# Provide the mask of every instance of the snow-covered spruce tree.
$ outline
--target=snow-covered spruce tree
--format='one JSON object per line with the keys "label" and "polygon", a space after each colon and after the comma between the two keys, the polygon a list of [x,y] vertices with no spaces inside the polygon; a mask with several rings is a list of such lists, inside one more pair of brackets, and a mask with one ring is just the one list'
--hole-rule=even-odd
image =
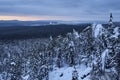
{"label": "snow-covered spruce tree", "polygon": [[[118,80],[118,74],[116,70],[117,69],[116,66],[117,63],[116,62],[115,57],[117,53],[116,54],[115,49],[114,47],[116,43],[116,40],[113,38],[111,38],[112,34],[113,33],[109,32],[109,29],[105,29],[108,30],[106,34],[106,32],[102,33],[102,35],[101,35],[94,40],[97,40],[97,42],[100,41],[98,45],[97,43],[96,49],[97,47],[97,52],[95,53],[99,54],[98,57],[96,56],[97,61],[96,59],[95,63],[93,63],[93,71],[92,69],[91,74],[92,80],[96,79],[105,80]],[[102,41],[103,43],[100,42]]]}
{"label": "snow-covered spruce tree", "polygon": [[66,52],[65,56],[66,54],[66,62],[71,66],[75,65],[79,62],[78,57],[79,53],[79,49],[78,46],[80,45],[79,42],[79,36],[78,32],[73,29],[73,33],[69,33],[67,34],[65,39],[66,39],[67,44],[65,46],[67,47],[65,47],[67,52]]}
{"label": "snow-covered spruce tree", "polygon": [[22,58],[21,53],[17,51],[18,49],[18,47],[16,46],[9,46],[8,48],[10,49],[8,50],[10,54],[9,58],[8,59],[6,67],[7,65],[7,74],[10,74],[10,77],[9,75],[10,79],[11,80],[21,80],[22,79],[21,74],[22,76]]}
{"label": "snow-covered spruce tree", "polygon": [[113,29],[115,26],[113,23],[113,18],[112,13],[110,13],[110,17],[108,18],[110,18],[109,22],[109,26],[108,29],[111,34],[113,34]]}
{"label": "snow-covered spruce tree", "polygon": [[78,63],[77,59],[78,61],[78,59],[77,55],[79,51],[79,46],[78,48],[79,44],[79,35],[77,31],[73,30],[73,33],[69,33],[66,35],[67,36],[63,38],[61,35],[59,36],[55,39],[54,39],[51,41],[50,42],[48,46],[50,46],[47,48],[49,48],[48,52],[52,54],[53,58],[53,63],[55,66],[54,62],[55,64],[56,62],[56,66],[60,68],[66,65],[73,66],[73,65]]}
{"label": "snow-covered spruce tree", "polygon": [[60,34],[60,37],[59,35],[55,41],[56,45],[54,49],[55,49],[56,53],[55,51],[56,55],[56,61],[57,67],[61,68],[62,66],[63,68],[64,60],[63,54],[64,56],[63,49],[64,45],[63,42],[63,38]]}
{"label": "snow-covered spruce tree", "polygon": [[6,47],[5,44],[3,48],[3,46],[0,46],[0,53],[1,51],[0,58],[0,80],[5,80],[9,79],[10,80],[11,78],[11,73],[10,75],[9,70],[8,63],[10,63],[9,58],[10,58],[10,54],[8,50],[9,49],[7,45]]}
{"label": "snow-covered spruce tree", "polygon": [[55,42],[53,38],[51,37],[53,36],[50,36],[48,44],[46,44],[45,50],[47,61],[48,67],[51,72],[53,69],[53,65],[55,64],[54,61],[55,56],[54,51]]}
{"label": "snow-covered spruce tree", "polygon": [[92,58],[94,53],[94,49],[95,49],[93,45],[94,39],[93,41],[92,30],[90,26],[89,27],[83,30],[80,34],[80,46],[79,47],[81,51],[80,50],[80,55],[82,56],[78,57],[81,59],[81,63],[83,63],[88,67],[91,62],[92,62]]}
{"label": "snow-covered spruce tree", "polygon": [[48,74],[50,67],[49,68],[50,64],[49,65],[50,62],[48,61],[51,61],[49,57],[49,48],[48,47],[49,41],[44,43],[39,43],[39,41],[37,41],[37,42],[33,44],[30,50],[30,56],[29,54],[30,60],[30,70],[29,75],[30,75],[29,79],[41,80],[45,79],[43,80],[48,80]]}

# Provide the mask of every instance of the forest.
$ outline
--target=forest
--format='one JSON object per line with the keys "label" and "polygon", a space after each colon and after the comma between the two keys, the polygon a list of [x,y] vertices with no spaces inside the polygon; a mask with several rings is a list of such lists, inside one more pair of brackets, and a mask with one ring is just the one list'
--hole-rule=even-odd
{"label": "forest", "polygon": [[[72,67],[72,71],[70,74],[72,75],[66,75],[69,76],[71,80],[120,80],[120,31],[120,27],[115,26],[113,23],[106,27],[101,24],[93,24],[87,27],[80,32],[77,32],[74,28],[72,32],[68,32],[65,36],[60,35],[56,37],[49,36],[51,37],[44,39],[39,38],[33,39],[28,39],[7,41],[1,41],[0,44],[0,80],[62,80],[66,80],[66,78],[62,78],[68,73],[61,72],[56,78],[50,76],[53,76],[60,72],[60,69],[66,68],[66,70],[70,68],[71,69]],[[83,69],[79,66],[84,65],[85,67],[86,72],[85,73],[81,75],[82,72],[78,71],[79,68]],[[57,71],[56,72],[56,73],[53,72]]]}

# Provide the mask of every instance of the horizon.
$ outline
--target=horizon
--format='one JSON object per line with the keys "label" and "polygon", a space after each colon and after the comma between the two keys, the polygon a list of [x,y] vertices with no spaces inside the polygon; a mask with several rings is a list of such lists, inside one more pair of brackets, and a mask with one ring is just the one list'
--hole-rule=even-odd
{"label": "horizon", "polygon": [[[61,16],[0,16],[0,20],[12,20],[25,21],[32,21],[45,20],[59,21],[105,21],[110,18],[109,17],[109,15],[106,20],[105,19],[101,20],[103,19],[94,19],[94,16],[93,19],[87,19],[83,18],[85,19],[71,17]],[[92,17],[91,16],[91,18],[92,18]]]}
{"label": "horizon", "polygon": [[[42,20],[47,21],[47,20],[54,21],[76,21],[87,22],[85,21],[90,22],[99,21],[108,22],[109,18],[109,15],[103,18],[99,19],[100,17],[99,15],[95,20],[94,16],[93,18],[91,17],[90,19],[84,18],[85,19],[80,18],[82,19],[78,18],[71,17],[59,16],[0,16],[0,21],[4,20],[5,21],[12,20],[25,21],[44,21]],[[120,20],[116,19],[117,18],[119,18],[115,16],[114,18],[114,14],[113,16],[113,21],[115,22],[119,22]],[[91,18],[92,18],[92,19],[91,20]]]}
{"label": "horizon", "polygon": [[[32,17],[24,16],[0,16],[0,21],[59,21],[72,22],[108,22],[109,21],[109,17],[105,20],[96,20],[92,19],[94,20],[88,20],[90,19],[86,20],[75,19],[71,20],[73,19],[70,20],[70,18],[65,19],[61,19],[65,17],[59,17],[59,19],[56,18],[58,17],[55,17],[51,19],[50,17],[46,16],[42,17],[44,16],[40,17],[36,17],[30,16]],[[114,21],[116,20],[112,21],[115,22],[120,22],[119,20]],[[53,16],[52,15],[52,17],[53,17]]]}

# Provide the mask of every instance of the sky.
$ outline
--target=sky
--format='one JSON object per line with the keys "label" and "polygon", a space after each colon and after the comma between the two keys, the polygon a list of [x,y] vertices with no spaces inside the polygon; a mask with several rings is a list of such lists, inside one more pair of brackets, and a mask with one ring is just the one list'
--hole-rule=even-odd
{"label": "sky", "polygon": [[101,21],[105,21],[109,19],[109,14],[112,13],[115,21],[120,21],[120,0],[0,0],[0,20],[13,20],[11,19],[18,20],[65,20],[70,21],[74,20],[85,21],[95,21],[93,20]]}

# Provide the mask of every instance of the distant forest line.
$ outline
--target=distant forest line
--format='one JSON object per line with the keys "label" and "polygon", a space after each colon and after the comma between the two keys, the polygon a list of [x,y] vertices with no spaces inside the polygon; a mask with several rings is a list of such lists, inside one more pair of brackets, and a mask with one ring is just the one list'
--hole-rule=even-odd
{"label": "distant forest line", "polygon": [[[93,25],[89,23],[85,23],[87,24],[82,24],[70,25],[62,24],[56,25],[52,25],[36,26],[14,26],[4,27],[0,27],[0,40],[13,40],[22,39],[26,39],[41,38],[49,38],[50,36],[55,37],[57,37],[59,35],[65,36],[66,34],[73,31],[73,29],[74,29],[79,32],[80,32],[87,27]],[[117,25],[115,26],[120,26],[120,23],[117,22],[113,24]],[[103,24],[103,26],[108,26],[108,24]]]}
{"label": "distant forest line", "polygon": [[78,31],[79,32],[80,32],[88,26],[92,25],[90,24],[86,24],[72,25],[68,25],[63,24],[59,25],[52,25],[38,26],[16,26],[4,27],[0,27],[0,40],[10,40],[14,39],[12,40],[17,39],[24,39],[39,38],[46,38],[51,37],[49,36],[55,37],[59,35],[65,36],[65,34],[69,33],[67,32],[72,32],[73,30],[74,29]]}

